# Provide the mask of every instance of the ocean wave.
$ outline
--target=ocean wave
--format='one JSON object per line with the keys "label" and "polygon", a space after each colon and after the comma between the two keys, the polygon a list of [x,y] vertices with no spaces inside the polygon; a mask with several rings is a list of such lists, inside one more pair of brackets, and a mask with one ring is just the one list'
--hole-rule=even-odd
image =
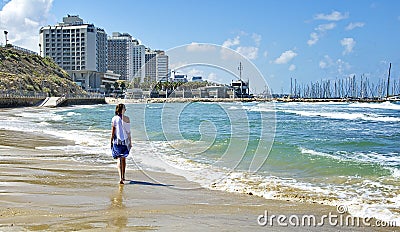
{"label": "ocean wave", "polygon": [[[399,214],[391,211],[394,206],[400,203],[400,199],[396,199],[395,195],[400,191],[398,186],[388,184],[387,179],[382,182],[375,180],[364,179],[360,177],[356,177],[336,176],[331,179],[318,180],[318,177],[301,179],[279,177],[266,172],[254,173],[250,173],[243,171],[229,169],[205,163],[200,163],[184,157],[175,150],[165,141],[136,141],[133,150],[134,156],[128,158],[142,170],[148,170],[166,172],[185,177],[187,180],[195,182],[208,189],[258,196],[268,199],[274,199],[317,203],[335,206],[346,204],[351,210],[350,214],[359,215],[366,217],[374,217],[380,219],[400,219]],[[329,154],[310,150],[303,150],[314,155],[335,157]],[[380,212],[376,209],[386,209]],[[392,202],[387,204],[381,202]]]}
{"label": "ocean wave", "polygon": [[271,104],[260,103],[262,104],[258,104],[254,106],[248,108],[249,111],[264,112],[274,112],[274,113],[278,111],[275,109],[275,105]]}
{"label": "ocean wave", "polygon": [[375,114],[369,113],[371,114],[363,113],[356,113],[334,112],[323,112],[307,111],[285,110],[282,111],[284,112],[294,114],[307,117],[320,117],[333,119],[354,120],[376,121],[383,122],[400,122],[400,118],[394,117],[385,116],[381,116],[377,114]]}
{"label": "ocean wave", "polygon": [[391,172],[393,177],[396,178],[400,178],[400,169],[395,167],[388,168],[392,171]]}
{"label": "ocean wave", "polygon": [[300,153],[314,156],[325,157],[340,161],[351,161],[370,164],[372,163],[381,165],[386,168],[400,166],[400,157],[398,153],[382,154],[375,152],[370,152],[366,153],[362,152],[356,152],[338,151],[331,154],[317,151],[300,147]]}
{"label": "ocean wave", "polygon": [[383,102],[381,103],[353,103],[349,105],[349,107],[362,108],[383,109],[398,110],[400,110],[400,106],[399,104],[395,104],[390,102]]}
{"label": "ocean wave", "polygon": [[82,115],[79,113],[73,112],[69,112],[65,115],[69,116]]}
{"label": "ocean wave", "polygon": [[56,114],[53,112],[22,112],[15,115],[18,117],[19,117],[36,120],[45,121],[61,121],[65,118],[62,115]]}

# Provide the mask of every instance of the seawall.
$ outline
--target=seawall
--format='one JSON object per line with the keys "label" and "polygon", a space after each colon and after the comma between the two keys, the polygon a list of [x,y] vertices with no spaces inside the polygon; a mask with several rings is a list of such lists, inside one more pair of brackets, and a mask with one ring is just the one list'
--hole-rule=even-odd
{"label": "seawall", "polygon": [[80,105],[85,105],[102,104],[106,104],[105,98],[67,98],[60,106]]}
{"label": "seawall", "polygon": [[[0,100],[0,108],[6,108],[27,107],[38,106],[47,98],[43,97],[10,97],[1,97]],[[104,98],[69,98],[59,106],[81,105],[106,104],[106,102]]]}
{"label": "seawall", "polygon": [[12,97],[4,97],[0,98],[0,108],[6,108],[23,107],[36,106],[44,100],[45,100],[45,97],[35,98],[37,97],[20,97],[16,98]]}

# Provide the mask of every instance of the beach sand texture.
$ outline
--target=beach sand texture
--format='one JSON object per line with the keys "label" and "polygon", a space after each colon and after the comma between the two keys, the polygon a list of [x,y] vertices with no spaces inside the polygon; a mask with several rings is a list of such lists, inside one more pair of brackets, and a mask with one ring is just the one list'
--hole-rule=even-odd
{"label": "beach sand texture", "polygon": [[[0,171],[1,175],[0,202],[0,231],[37,231],[41,230],[54,231],[73,231],[77,230],[96,231],[153,231],[289,231],[295,230],[310,231],[335,231],[339,230],[360,231],[370,230],[374,228],[341,227],[339,228],[327,225],[323,227],[298,227],[266,226],[257,225],[257,218],[267,210],[269,214],[298,215],[310,214],[321,215],[336,211],[335,207],[313,204],[264,199],[259,197],[216,191],[200,188],[189,190],[178,189],[173,186],[199,187],[197,183],[192,183],[181,177],[165,173],[152,172],[151,176],[162,181],[156,182],[146,176],[143,172],[128,169],[126,185],[118,185],[118,176],[116,168],[57,159],[63,152],[50,152],[34,149],[42,144],[51,145],[69,144],[67,140],[55,140],[49,137],[33,136],[25,133],[6,131],[0,131]],[[14,143],[15,139],[25,138],[23,143]]]}

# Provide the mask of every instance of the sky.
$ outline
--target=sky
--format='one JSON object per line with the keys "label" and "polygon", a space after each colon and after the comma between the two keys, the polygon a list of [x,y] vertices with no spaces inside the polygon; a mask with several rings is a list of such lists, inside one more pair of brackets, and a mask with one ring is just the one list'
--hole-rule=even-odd
{"label": "sky", "polygon": [[[175,47],[196,43],[207,43],[226,47],[240,53],[255,65],[274,93],[290,92],[290,78],[296,79],[298,83],[304,83],[345,78],[354,75],[368,77],[372,81],[387,78],[389,63],[392,63],[391,77],[395,79],[400,79],[400,1],[394,0],[252,0],[245,1],[231,0],[150,0],[115,0],[111,1],[91,0],[0,0],[0,31],[9,31],[8,38],[12,44],[38,51],[39,30],[41,26],[54,25],[59,22],[68,14],[80,16],[84,21],[104,29],[110,35],[116,31],[129,33],[148,47],[167,51]],[[187,71],[194,75],[201,75],[205,78],[219,80],[215,73],[194,69]],[[1,35],[0,43],[5,44],[5,38]],[[243,67],[243,76],[245,76],[247,67]]]}

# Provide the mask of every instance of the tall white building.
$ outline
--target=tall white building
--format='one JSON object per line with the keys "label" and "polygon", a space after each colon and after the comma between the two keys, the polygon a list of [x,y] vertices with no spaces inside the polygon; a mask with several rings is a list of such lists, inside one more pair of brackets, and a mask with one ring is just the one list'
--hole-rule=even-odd
{"label": "tall white building", "polygon": [[143,82],[145,78],[146,73],[145,72],[145,57],[146,49],[144,45],[140,45],[138,40],[134,39],[133,42],[134,42],[133,51],[133,78],[139,78],[141,83],[142,82]]}
{"label": "tall white building", "polygon": [[135,44],[130,34],[126,33],[113,32],[112,37],[108,37],[108,69],[113,71],[113,72],[121,75],[120,80],[126,80],[131,81],[134,76],[134,72],[133,67],[134,65],[133,48]]}
{"label": "tall white building", "polygon": [[96,27],[92,24],[84,23],[82,19],[77,16],[69,16],[63,18],[63,22],[53,26],[45,26],[40,29],[40,55],[50,57],[59,65],[70,74],[74,81],[81,85],[85,90],[95,90],[100,88],[101,83],[99,74],[107,71],[107,34],[103,29]]}
{"label": "tall white building", "polygon": [[151,50],[148,48],[146,49],[145,60],[145,72],[146,81],[156,81],[157,79],[157,60],[156,58],[157,54],[156,52]]}
{"label": "tall white building", "polygon": [[160,51],[157,55],[157,81],[159,81],[168,78],[168,73],[169,61],[168,57],[165,53],[164,51]]}
{"label": "tall white building", "polygon": [[146,54],[145,58],[146,62],[145,66],[146,74],[146,79],[147,77],[149,81],[159,81],[163,79],[167,78],[168,72],[168,56],[164,54],[166,53],[163,51],[157,50],[153,51],[149,49],[146,49]]}

